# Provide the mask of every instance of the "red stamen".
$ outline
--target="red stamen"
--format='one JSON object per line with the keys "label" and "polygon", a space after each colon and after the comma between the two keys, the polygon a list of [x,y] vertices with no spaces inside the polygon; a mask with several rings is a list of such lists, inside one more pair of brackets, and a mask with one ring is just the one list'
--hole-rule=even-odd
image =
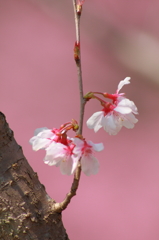
{"label": "red stamen", "polygon": [[103,109],[101,110],[104,112],[104,116],[105,116],[110,112],[112,112],[115,107],[114,105],[110,103],[106,103]]}

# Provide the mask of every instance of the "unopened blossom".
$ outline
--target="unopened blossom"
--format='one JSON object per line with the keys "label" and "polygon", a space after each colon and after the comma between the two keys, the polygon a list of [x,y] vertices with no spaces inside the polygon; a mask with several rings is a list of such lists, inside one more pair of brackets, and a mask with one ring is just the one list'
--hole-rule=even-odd
{"label": "unopened blossom", "polygon": [[77,3],[77,13],[80,17],[82,10],[82,5],[83,5],[85,0],[78,0]]}
{"label": "unopened blossom", "polygon": [[130,83],[130,78],[128,77],[119,82],[118,88],[115,94],[106,94],[106,98],[107,97],[112,100],[112,103],[108,102],[105,103],[104,108],[100,111],[95,113],[87,120],[87,124],[88,128],[92,129],[96,132],[101,128],[103,127],[105,131],[109,133],[111,135],[116,135],[120,130],[123,126],[127,128],[133,128],[135,123],[137,123],[138,120],[135,118],[134,114],[138,114],[137,108],[133,101],[128,100],[130,99],[125,98],[123,93],[119,93],[123,86]]}
{"label": "unopened blossom", "polygon": [[104,148],[104,147],[103,143],[95,144],[91,141],[88,141],[82,140],[78,138],[74,138],[73,142],[74,142],[76,146],[74,149],[74,153],[75,153],[81,157],[81,168],[84,173],[88,176],[89,176],[92,174],[97,174],[99,170],[99,163],[95,156],[93,155],[94,151],[98,151],[98,152],[103,150]]}

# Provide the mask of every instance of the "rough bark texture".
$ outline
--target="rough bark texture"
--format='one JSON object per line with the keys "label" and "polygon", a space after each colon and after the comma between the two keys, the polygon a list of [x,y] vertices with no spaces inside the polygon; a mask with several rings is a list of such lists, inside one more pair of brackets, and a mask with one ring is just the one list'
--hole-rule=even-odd
{"label": "rough bark texture", "polygon": [[23,154],[22,149],[16,142],[13,135],[13,131],[9,127],[5,119],[5,117],[0,111],[0,240],[16,240],[20,239],[24,240],[28,240],[32,239],[37,240],[68,240],[68,237],[64,228],[61,218],[61,214],[54,211],[54,205],[55,201],[50,198],[47,194],[43,185],[39,182],[37,174],[31,168]]}

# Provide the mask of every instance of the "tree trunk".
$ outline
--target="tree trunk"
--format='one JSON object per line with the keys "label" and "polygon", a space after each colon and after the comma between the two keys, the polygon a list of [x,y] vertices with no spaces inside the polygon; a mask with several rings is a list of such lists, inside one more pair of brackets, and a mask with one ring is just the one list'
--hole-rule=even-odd
{"label": "tree trunk", "polygon": [[0,240],[16,240],[20,239],[25,240],[68,240],[68,237],[62,223],[61,213],[55,213],[54,206],[55,201],[49,197],[45,190],[45,188],[39,181],[37,175],[30,166],[23,154],[22,148],[16,142],[13,135],[13,131],[9,127],[5,119],[5,116],[0,111]]}

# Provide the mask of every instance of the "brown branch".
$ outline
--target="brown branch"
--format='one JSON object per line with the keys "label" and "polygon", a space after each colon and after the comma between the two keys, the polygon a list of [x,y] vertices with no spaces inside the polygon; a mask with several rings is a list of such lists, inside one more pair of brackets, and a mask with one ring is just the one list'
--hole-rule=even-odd
{"label": "brown branch", "polygon": [[[76,53],[77,53],[75,60],[76,61],[78,80],[79,85],[80,101],[80,112],[79,127],[78,134],[81,135],[82,135],[83,124],[84,112],[85,105],[86,101],[83,96],[83,86],[82,75],[81,60],[80,41],[80,18],[81,14],[78,14],[77,11],[77,7],[76,0],[73,0],[73,4],[75,20],[76,37],[76,41],[75,46],[76,47],[78,48]],[[81,174],[81,165],[79,160],[79,163],[74,175],[74,177],[70,192],[67,194],[65,200],[60,203],[56,203],[54,206],[54,211],[59,212],[64,211],[62,210],[66,209],[72,198],[72,197],[76,195],[76,192],[78,188]]]}
{"label": "brown branch", "polygon": [[7,123],[4,114],[0,113],[0,239],[7,240],[23,239],[27,240],[31,239],[38,240],[53,240],[57,239],[62,240],[68,240],[68,237],[62,223],[61,214],[54,212],[52,207],[55,203],[55,201],[49,197],[45,190],[45,187],[40,183],[37,175],[30,166],[27,161],[23,153],[22,149],[16,142],[13,135],[13,131],[9,127]]}
{"label": "brown branch", "polygon": [[55,203],[53,206],[53,210],[56,212],[60,212],[67,208],[67,207],[71,200],[73,196],[77,195],[76,194],[77,188],[78,190],[79,183],[81,172],[81,167],[79,162],[79,166],[78,166],[74,175],[74,179],[72,184],[70,192],[67,194],[65,200],[60,203]]}

